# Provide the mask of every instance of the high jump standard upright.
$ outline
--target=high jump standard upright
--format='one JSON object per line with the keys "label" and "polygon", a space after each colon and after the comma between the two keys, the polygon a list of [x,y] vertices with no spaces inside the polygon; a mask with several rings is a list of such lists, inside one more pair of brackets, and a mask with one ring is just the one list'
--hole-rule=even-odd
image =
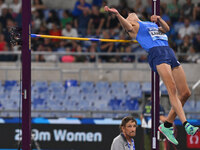
{"label": "high jump standard upright", "polygon": [[22,0],[22,58],[22,94],[21,92],[22,96],[22,149],[25,150],[30,150],[31,148],[31,40],[30,33],[31,9],[31,0]]}
{"label": "high jump standard upright", "polygon": [[[159,145],[158,136],[159,130],[158,132],[159,120],[159,111],[160,95],[159,90],[160,92],[159,81],[159,75],[153,71],[152,72],[152,87],[151,91],[152,107],[151,111],[152,121],[152,142],[151,146],[152,150],[159,150]],[[160,0],[152,0],[152,14],[155,15],[160,15]]]}

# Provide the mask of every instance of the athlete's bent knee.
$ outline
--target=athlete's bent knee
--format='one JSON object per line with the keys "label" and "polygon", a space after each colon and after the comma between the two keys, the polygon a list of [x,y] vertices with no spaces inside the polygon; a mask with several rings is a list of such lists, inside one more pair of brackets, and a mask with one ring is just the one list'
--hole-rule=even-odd
{"label": "athlete's bent knee", "polygon": [[190,90],[186,90],[188,91],[183,91],[185,92],[181,93],[181,101],[185,103],[191,95],[191,91]]}

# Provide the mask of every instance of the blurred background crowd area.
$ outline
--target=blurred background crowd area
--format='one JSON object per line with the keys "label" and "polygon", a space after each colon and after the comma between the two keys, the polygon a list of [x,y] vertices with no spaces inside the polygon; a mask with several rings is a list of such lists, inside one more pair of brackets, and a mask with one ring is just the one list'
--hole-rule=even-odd
{"label": "blurred background crowd area", "polygon": [[[35,34],[39,34],[74,37],[86,37],[110,39],[130,39],[121,27],[115,15],[106,13],[103,8],[109,3],[105,0],[92,0],[88,2],[84,0],[77,0],[75,3],[73,8],[69,9],[54,9],[48,8],[42,0],[32,0],[32,10],[31,32]],[[172,0],[167,3],[161,0],[160,15],[169,25],[171,30],[167,34],[169,38],[169,44],[177,54],[182,53],[178,57],[179,61],[184,62],[200,63],[200,55],[198,54],[200,51],[200,2],[189,0],[185,0],[181,3],[177,0]],[[96,60],[95,53],[110,53],[114,52],[123,53],[142,53],[137,61],[142,62],[147,62],[147,57],[143,48],[141,48],[139,44],[115,43],[96,42],[84,41],[85,42],[66,40],[32,38],[32,51],[56,52],[60,53],[73,52],[83,53],[88,52],[92,53],[88,56],[84,55],[72,56],[74,55],[64,55],[60,56],[60,62],[95,62]],[[17,46],[13,47],[10,43],[9,32],[9,28],[13,26],[22,26],[21,0],[13,0],[8,3],[6,0],[0,0],[0,51],[19,51],[21,47]],[[145,0],[145,5],[143,0],[136,0],[134,6],[135,7],[130,6],[126,0],[119,0],[118,5],[110,6],[111,7],[115,7],[125,18],[131,12],[135,12],[141,20],[148,21],[152,13],[152,0]],[[136,57],[127,55],[125,56],[100,56],[99,62],[134,62]],[[53,52],[52,55],[35,55],[31,60],[38,62],[52,62],[57,61],[57,59]],[[0,61],[15,61],[17,58],[13,56],[5,55],[0,55]]]}

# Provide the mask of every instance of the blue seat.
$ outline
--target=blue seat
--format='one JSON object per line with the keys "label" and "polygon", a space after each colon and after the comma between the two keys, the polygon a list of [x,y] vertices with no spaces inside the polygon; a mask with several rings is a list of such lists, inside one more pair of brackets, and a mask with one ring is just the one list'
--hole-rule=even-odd
{"label": "blue seat", "polygon": [[142,90],[140,89],[136,89],[134,90],[128,89],[127,92],[128,95],[134,98],[141,98],[142,96]]}
{"label": "blue seat", "polygon": [[64,100],[66,99],[66,94],[64,93],[54,93],[53,98],[53,99]]}
{"label": "blue seat", "polygon": [[12,101],[8,101],[8,99],[3,105],[2,103],[2,107],[7,110],[17,110],[19,108],[15,105],[17,104]]}
{"label": "blue seat", "polygon": [[69,97],[67,98],[70,99],[71,101],[78,102],[81,100],[81,95],[77,94],[79,95],[72,95]]}
{"label": "blue seat", "polygon": [[63,104],[63,108],[65,108],[67,110],[77,110],[75,111],[80,110],[79,103],[77,101],[73,101],[73,99],[71,100],[65,101],[64,106]]}
{"label": "blue seat", "polygon": [[139,103],[137,99],[135,99],[129,98],[131,99],[128,98],[125,102],[124,106],[126,110],[138,110],[139,108]]}
{"label": "blue seat", "polygon": [[112,96],[113,97],[119,98],[120,99],[124,98],[126,91],[125,86],[123,82],[112,82],[110,88],[110,93]]}
{"label": "blue seat", "polygon": [[50,81],[49,87],[64,87],[63,83],[58,81],[52,81],[51,83]]}
{"label": "blue seat", "polygon": [[111,88],[114,89],[124,89],[125,88],[125,84],[122,82],[112,82],[111,84]]}
{"label": "blue seat", "polygon": [[6,91],[9,91],[13,89],[11,88],[17,87],[17,81],[15,80],[6,80],[4,84],[4,87]]}
{"label": "blue seat", "polygon": [[34,108],[38,105],[43,105],[45,100],[42,98],[36,98],[33,100],[33,104]]}
{"label": "blue seat", "polygon": [[131,81],[129,82],[127,82],[126,87],[128,91],[128,89],[133,90],[137,90],[141,89],[141,84],[139,82],[135,82]]}
{"label": "blue seat", "polygon": [[38,93],[43,93],[48,91],[48,87],[38,87]]}
{"label": "blue seat", "polygon": [[104,93],[103,95],[98,95],[100,100],[109,101],[111,101],[109,100],[113,97],[109,94]]}
{"label": "blue seat", "polygon": [[151,82],[146,82],[142,83],[142,91],[149,94],[151,93]]}
{"label": "blue seat", "polygon": [[65,90],[64,86],[58,86],[60,85],[56,86],[58,85],[54,86],[49,86],[48,88],[48,92],[51,93],[61,93],[61,94],[65,92]]}
{"label": "blue seat", "polygon": [[103,111],[107,111],[110,110],[109,105],[108,106],[109,101],[103,100],[96,100],[96,102],[95,100],[93,104],[95,104],[93,106],[95,110]]}
{"label": "blue seat", "polygon": [[2,101],[6,99],[8,99],[8,95],[4,93],[1,93],[0,96],[0,101]]}
{"label": "blue seat", "polygon": [[199,108],[200,108],[200,101],[199,99],[196,103],[196,107]]}
{"label": "blue seat", "polygon": [[112,89],[114,88],[110,88],[110,94],[112,98],[122,99],[125,98],[126,94],[126,92],[124,88],[123,89],[117,88]]}
{"label": "blue seat", "polygon": [[80,86],[82,93],[93,93],[94,91],[94,83],[93,82],[85,81],[86,82],[82,82],[81,81]]}
{"label": "blue seat", "polygon": [[16,86],[17,85],[17,81],[15,80],[6,80],[4,84],[5,89],[7,86]]}
{"label": "blue seat", "polygon": [[10,99],[11,98],[19,99],[21,96],[20,92],[16,91],[11,92],[9,95],[10,95]]}
{"label": "blue seat", "polygon": [[168,92],[166,87],[163,83],[160,87],[161,94],[166,95],[168,94]]}
{"label": "blue seat", "polygon": [[99,95],[98,95],[94,93],[87,93],[86,95],[84,92],[82,96],[85,96],[85,100],[89,102],[96,101],[100,100],[99,99]]}
{"label": "blue seat", "polygon": [[65,109],[62,103],[56,100],[50,100],[49,102],[48,100],[46,106],[47,104],[47,108],[49,108],[51,110],[64,110]]}
{"label": "blue seat", "polygon": [[39,87],[46,87],[47,89],[48,85],[48,82],[46,81],[35,81],[34,86]]}
{"label": "blue seat", "polygon": [[91,110],[92,104],[92,102],[88,102],[87,100],[80,100],[79,104],[78,102],[79,108],[81,110]]}
{"label": "blue seat", "polygon": [[78,87],[74,86],[76,87],[71,86],[73,87],[68,87],[67,91],[66,92],[67,95],[70,96],[75,95],[79,95],[81,90],[80,91],[80,87]]}
{"label": "blue seat", "polygon": [[98,82],[96,82],[95,86],[95,90],[98,92],[103,92],[107,91],[109,87],[109,83],[108,82],[100,81]]}
{"label": "blue seat", "polygon": [[111,99],[108,104],[111,108],[113,110],[119,110],[120,106],[120,105],[122,101],[121,99]]}
{"label": "blue seat", "polygon": [[0,94],[3,94],[4,92],[4,87],[2,86],[0,86]]}
{"label": "blue seat", "polygon": [[78,81],[76,80],[66,80],[64,84],[65,89],[67,89],[69,87],[74,86],[78,86]]}

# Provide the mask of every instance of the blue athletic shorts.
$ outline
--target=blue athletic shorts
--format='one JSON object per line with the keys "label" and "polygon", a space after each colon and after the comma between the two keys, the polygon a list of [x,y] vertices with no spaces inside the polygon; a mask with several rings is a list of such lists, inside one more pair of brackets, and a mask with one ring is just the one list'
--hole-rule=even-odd
{"label": "blue athletic shorts", "polygon": [[148,61],[151,68],[154,72],[157,72],[156,65],[161,65],[159,64],[165,63],[170,65],[172,69],[175,67],[179,66],[180,64],[176,57],[174,52],[173,49],[172,49],[168,46],[157,46],[159,47],[154,47],[149,50],[148,55]]}

